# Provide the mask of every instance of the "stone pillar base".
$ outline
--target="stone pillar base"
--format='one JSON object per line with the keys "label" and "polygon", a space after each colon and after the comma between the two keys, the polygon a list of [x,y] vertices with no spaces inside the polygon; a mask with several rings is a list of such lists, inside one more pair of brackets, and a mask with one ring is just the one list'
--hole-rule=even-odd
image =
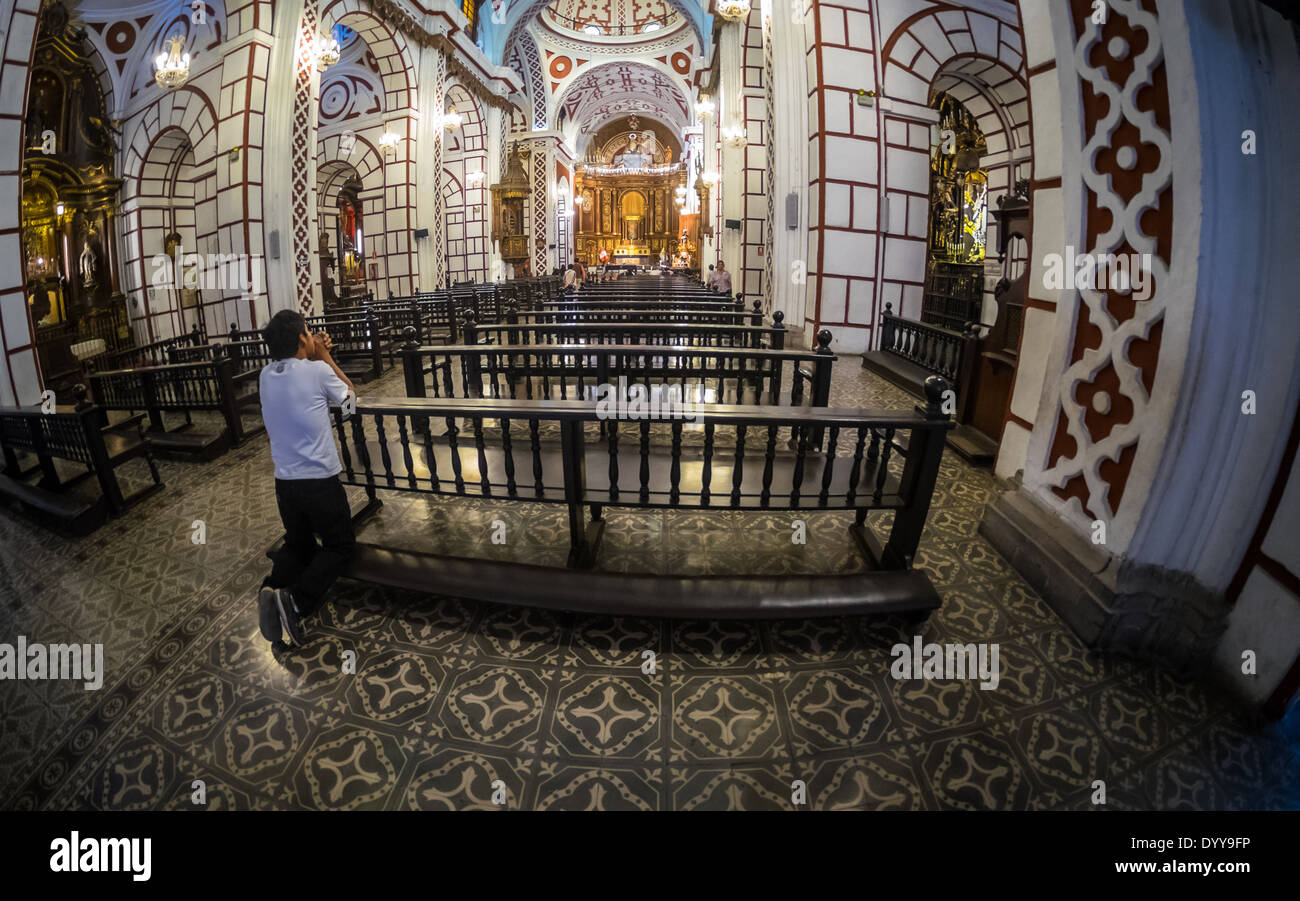
{"label": "stone pillar base", "polygon": [[1187,574],[1123,560],[1075,532],[1022,489],[1017,488],[1000,495],[986,508],[978,529],[1088,646],[1163,665],[1186,676],[1207,664],[1227,623],[1228,608],[1221,598]]}

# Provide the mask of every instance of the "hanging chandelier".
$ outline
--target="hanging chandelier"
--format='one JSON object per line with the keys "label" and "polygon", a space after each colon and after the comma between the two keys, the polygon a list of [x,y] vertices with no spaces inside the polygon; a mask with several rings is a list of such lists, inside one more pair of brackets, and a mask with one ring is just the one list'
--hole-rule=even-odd
{"label": "hanging chandelier", "polygon": [[751,10],[750,0],[718,0],[715,7],[718,14],[728,21],[738,21],[748,17]]}
{"label": "hanging chandelier", "polygon": [[747,132],[745,128],[741,126],[724,127],[721,132],[723,141],[729,146],[735,148],[744,148],[747,144]]}
{"label": "hanging chandelier", "polygon": [[384,132],[379,139],[379,143],[386,154],[395,152],[401,139],[399,134],[390,130]]}
{"label": "hanging chandelier", "polygon": [[697,104],[697,114],[701,120],[707,120],[711,118],[716,110],[715,104],[709,98],[705,93]]}
{"label": "hanging chandelier", "polygon": [[316,42],[315,55],[318,70],[323,71],[338,63],[341,55],[341,48],[338,39],[331,35],[327,37],[319,37]]}
{"label": "hanging chandelier", "polygon": [[719,183],[721,179],[720,173],[710,171],[701,173],[700,180],[706,185],[711,187]]}
{"label": "hanging chandelier", "polygon": [[444,113],[443,120],[443,126],[449,132],[459,129],[463,123],[464,117],[458,113],[454,104]]}
{"label": "hanging chandelier", "polygon": [[185,37],[178,33],[169,38],[164,44],[170,48],[167,52],[161,53],[155,59],[156,72],[155,77],[157,84],[165,89],[173,89],[181,86],[188,80],[191,55],[184,52]]}
{"label": "hanging chandelier", "polygon": [[481,187],[485,181],[486,175],[485,171],[477,170],[466,173],[466,182],[468,187],[473,188]]}

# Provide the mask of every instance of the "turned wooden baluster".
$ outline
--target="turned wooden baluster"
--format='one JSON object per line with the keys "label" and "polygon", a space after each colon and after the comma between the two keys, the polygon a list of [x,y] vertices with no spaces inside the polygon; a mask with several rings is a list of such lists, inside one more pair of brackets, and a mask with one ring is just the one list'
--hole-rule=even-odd
{"label": "turned wooden baluster", "polygon": [[825,507],[829,500],[829,491],[831,483],[839,432],[839,426],[831,426],[828,435],[828,443],[819,498],[819,505]]}
{"label": "turned wooden baluster", "polygon": [[883,446],[877,470],[876,487],[873,496],[874,500],[879,504],[888,475],[888,466],[892,453],[895,430],[892,426],[886,428],[882,442]]}
{"label": "turned wooden baluster", "polygon": [[377,440],[384,470],[385,480],[389,488],[395,487],[396,482],[392,467],[392,463],[385,430],[383,414],[375,414]]}
{"label": "turned wooden baluster", "polygon": [[353,481],[354,475],[351,455],[348,448],[348,444],[342,410],[337,408],[333,410],[333,415],[341,452],[344,469],[349,482]]}
{"label": "turned wooden baluster", "polygon": [[741,486],[743,478],[743,465],[745,440],[747,427],[743,424],[736,426],[736,439],[735,456],[733,462],[733,474],[731,500],[731,506],[736,507],[740,506],[741,492]]}
{"label": "turned wooden baluster", "polygon": [[485,497],[491,497],[491,486],[489,478],[489,469],[487,460],[483,427],[483,420],[481,416],[475,416],[472,420],[474,431],[476,448],[480,474],[480,483],[482,492]]}
{"label": "turned wooden baluster", "polygon": [[399,430],[399,440],[402,448],[404,465],[407,472],[408,485],[413,490],[418,489],[407,427],[407,418],[405,414],[398,414],[397,418]]}
{"label": "turned wooden baluster", "polygon": [[705,423],[704,432],[704,446],[702,472],[701,503],[705,506],[709,506],[711,478],[711,466],[714,448],[714,438],[715,426],[713,422]]}
{"label": "turned wooden baluster", "polygon": [[612,502],[617,502],[619,493],[618,485],[619,477],[618,446],[618,423],[616,419],[607,420],[608,429],[607,433],[608,439],[610,497]]}
{"label": "turned wooden baluster", "polygon": [[765,507],[769,506],[770,498],[770,488],[772,483],[774,462],[779,428],[777,425],[768,425],[768,438],[764,458],[764,466],[760,499],[761,506]]}
{"label": "turned wooden baluster", "polygon": [[430,426],[430,418],[422,415],[418,419],[425,450],[425,457],[430,474],[430,485],[433,490],[440,491],[441,486],[437,468],[437,464]]}
{"label": "turned wooden baluster", "polygon": [[540,498],[544,496],[543,470],[540,452],[539,433],[539,421],[534,418],[529,420],[530,441],[531,445],[532,467],[534,479],[535,495]]}
{"label": "turned wooden baluster", "polygon": [[454,483],[458,494],[465,494],[465,485],[462,474],[462,464],[459,454],[457,435],[458,431],[454,417],[446,417],[448,429],[447,435],[454,478]]}
{"label": "turned wooden baluster", "polygon": [[368,447],[360,414],[355,414],[350,417],[352,424],[352,431],[353,443],[357,450],[357,458],[363,469],[365,475],[368,492],[372,493],[375,488],[375,484]]}
{"label": "turned wooden baluster", "polygon": [[798,431],[797,453],[792,480],[791,503],[795,508],[799,505],[800,491],[804,475],[805,463],[808,446],[808,441],[810,429],[806,426],[798,425],[793,428]]}
{"label": "turned wooden baluster", "polygon": [[649,450],[650,425],[648,421],[642,420],[640,424],[640,465],[639,469],[640,489],[640,498],[643,503],[649,500],[649,477],[650,473],[649,460],[650,448]]}
{"label": "turned wooden baluster", "polygon": [[679,419],[671,422],[671,455],[670,478],[670,503],[674,505],[678,503],[680,495],[679,490],[680,486],[681,466],[682,423]]}

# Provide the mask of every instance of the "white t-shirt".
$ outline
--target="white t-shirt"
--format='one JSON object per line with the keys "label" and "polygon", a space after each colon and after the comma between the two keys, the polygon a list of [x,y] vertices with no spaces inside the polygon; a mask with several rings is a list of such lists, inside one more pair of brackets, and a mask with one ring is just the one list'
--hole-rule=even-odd
{"label": "white t-shirt", "polygon": [[325,478],[338,474],[342,468],[332,434],[329,404],[342,404],[349,392],[347,386],[326,362],[294,358],[288,358],[268,364],[261,372],[259,381],[262,416],[269,437],[276,478],[289,480]]}

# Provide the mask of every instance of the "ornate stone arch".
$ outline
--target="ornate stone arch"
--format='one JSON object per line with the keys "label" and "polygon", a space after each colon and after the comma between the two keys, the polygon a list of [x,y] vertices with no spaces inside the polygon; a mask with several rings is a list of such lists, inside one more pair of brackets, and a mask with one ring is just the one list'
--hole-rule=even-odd
{"label": "ornate stone arch", "polygon": [[[121,278],[129,299],[128,312],[140,338],[151,341],[183,330],[176,291],[151,291],[155,267],[150,264],[155,255],[164,252],[163,235],[174,229],[177,170],[187,152],[191,156],[193,229],[197,244],[185,252],[218,253],[236,252],[224,242],[218,226],[216,161],[217,153],[217,113],[209,98],[201,91],[187,87],[163,94],[147,111],[122,152]],[[212,297],[205,291],[201,302],[214,314],[203,318],[210,329],[222,328],[236,312],[226,304],[237,299],[240,292],[223,289]],[[250,267],[244,274],[250,280],[255,276]]]}

